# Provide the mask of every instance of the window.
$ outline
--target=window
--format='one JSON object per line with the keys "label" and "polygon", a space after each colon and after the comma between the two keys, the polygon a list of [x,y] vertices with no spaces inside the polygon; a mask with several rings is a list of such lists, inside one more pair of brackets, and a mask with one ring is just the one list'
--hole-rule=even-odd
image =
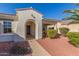
{"label": "window", "polygon": [[4,33],[11,33],[12,31],[11,27],[12,27],[11,21],[7,21],[9,20],[5,21],[4,22]]}

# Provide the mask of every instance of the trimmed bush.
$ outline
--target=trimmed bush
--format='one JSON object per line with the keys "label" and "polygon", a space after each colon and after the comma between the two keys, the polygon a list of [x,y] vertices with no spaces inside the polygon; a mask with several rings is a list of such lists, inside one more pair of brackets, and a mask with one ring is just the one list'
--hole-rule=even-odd
{"label": "trimmed bush", "polygon": [[47,31],[47,36],[50,38],[55,38],[57,34],[57,30],[49,29]]}
{"label": "trimmed bush", "polygon": [[69,39],[70,42],[74,45],[78,47],[79,47],[79,32],[70,32],[68,33],[67,34],[67,35]]}
{"label": "trimmed bush", "polygon": [[66,35],[69,31],[69,29],[64,27],[60,28],[59,27],[60,32],[63,36],[67,36]]}

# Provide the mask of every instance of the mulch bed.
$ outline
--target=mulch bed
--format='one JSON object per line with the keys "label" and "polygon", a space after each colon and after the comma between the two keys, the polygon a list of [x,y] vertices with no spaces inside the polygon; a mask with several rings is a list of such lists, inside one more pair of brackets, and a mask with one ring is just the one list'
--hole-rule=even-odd
{"label": "mulch bed", "polygon": [[[22,47],[24,47],[28,48],[29,47],[30,49],[29,43],[27,41],[19,42],[8,41],[6,42],[0,42],[0,56],[11,56],[10,51],[11,48],[16,44]],[[32,52],[27,53],[29,54],[25,54],[27,55],[31,55]]]}

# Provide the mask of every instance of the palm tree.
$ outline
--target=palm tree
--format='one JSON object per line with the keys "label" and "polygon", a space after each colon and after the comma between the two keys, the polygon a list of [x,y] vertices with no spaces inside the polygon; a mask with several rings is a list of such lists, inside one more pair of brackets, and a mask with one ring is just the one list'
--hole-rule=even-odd
{"label": "palm tree", "polygon": [[[70,13],[72,15],[63,19],[66,19],[71,20],[69,19],[78,20],[79,22],[79,9],[75,9],[73,10],[65,10],[64,13]],[[79,6],[79,3],[74,3],[75,6]]]}
{"label": "palm tree", "polygon": [[70,20],[68,19],[78,20],[79,22],[79,9],[76,9],[72,10],[65,10],[64,13],[70,13],[72,15],[63,19],[67,19]]}

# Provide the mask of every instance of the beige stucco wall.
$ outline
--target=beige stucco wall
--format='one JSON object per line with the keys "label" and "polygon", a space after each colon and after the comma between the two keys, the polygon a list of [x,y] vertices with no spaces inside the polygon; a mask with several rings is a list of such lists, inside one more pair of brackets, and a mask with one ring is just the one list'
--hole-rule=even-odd
{"label": "beige stucco wall", "polygon": [[61,27],[65,27],[68,28],[68,25],[63,25],[65,24],[61,25]]}
{"label": "beige stucco wall", "polygon": [[[17,11],[18,21],[16,32],[16,33],[25,39],[27,39],[25,36],[26,32],[25,34],[26,29],[25,31],[25,26],[28,20],[30,19],[35,20],[35,28],[36,26],[35,33],[35,38],[38,39],[42,38],[42,15],[32,10],[25,10],[21,11]],[[32,17],[32,13],[35,17],[35,18]]]}
{"label": "beige stucco wall", "polygon": [[4,21],[0,20],[0,34],[3,34],[3,22]]}
{"label": "beige stucco wall", "polygon": [[18,21],[12,21],[12,32],[15,33],[16,33],[17,29],[17,27]]}
{"label": "beige stucco wall", "polygon": [[79,32],[79,24],[77,23],[78,24],[74,23],[76,24],[67,24],[69,25],[65,24],[61,25],[61,27],[64,27],[69,28],[70,32]]}
{"label": "beige stucco wall", "polygon": [[31,28],[31,32],[32,36],[36,37],[35,36],[35,24],[32,24]]}
{"label": "beige stucco wall", "polygon": [[70,30],[70,32],[79,32],[79,24],[69,24],[68,27]]}
{"label": "beige stucco wall", "polygon": [[60,22],[57,22],[57,25],[56,23],[55,27],[58,31],[59,35],[60,33],[59,27],[60,28],[62,26]]}
{"label": "beige stucco wall", "polygon": [[38,17],[35,22],[36,23],[36,27],[35,38],[38,39],[42,38],[42,27],[43,29],[42,24],[42,17]]}

